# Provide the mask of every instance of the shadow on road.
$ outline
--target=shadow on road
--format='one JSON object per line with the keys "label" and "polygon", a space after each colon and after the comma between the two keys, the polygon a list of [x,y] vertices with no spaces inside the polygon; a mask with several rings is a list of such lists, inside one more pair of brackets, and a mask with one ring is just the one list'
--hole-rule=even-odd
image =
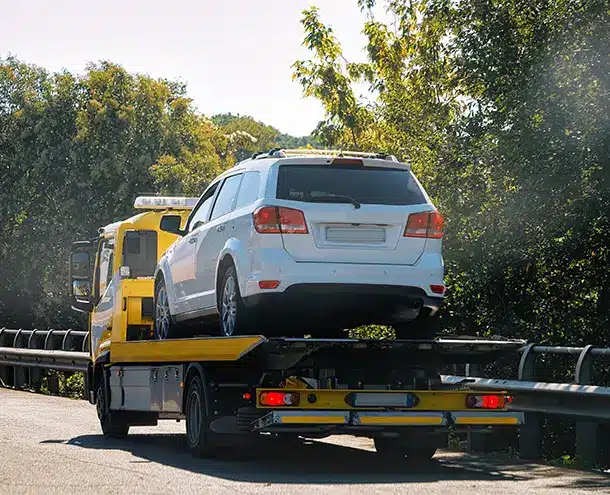
{"label": "shadow on road", "polygon": [[361,484],[415,482],[436,482],[442,480],[515,480],[526,479],[519,473],[507,473],[494,469],[470,468],[458,463],[434,460],[423,464],[410,464],[405,461],[389,462],[380,458],[375,452],[316,441],[296,441],[288,442],[276,439],[262,440],[253,445],[238,448],[229,452],[221,458],[207,459],[193,458],[186,450],[185,435],[171,434],[133,434],[124,440],[106,439],[100,435],[83,435],[67,440],[47,440],[42,443],[63,443],[88,449],[117,450],[129,452],[137,457],[129,463],[153,462],[197,473],[235,481],[268,484]]}

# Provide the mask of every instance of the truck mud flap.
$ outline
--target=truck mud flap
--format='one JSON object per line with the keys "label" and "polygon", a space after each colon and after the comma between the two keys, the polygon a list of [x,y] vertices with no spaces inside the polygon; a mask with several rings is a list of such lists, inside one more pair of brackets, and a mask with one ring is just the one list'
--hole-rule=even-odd
{"label": "truck mud flap", "polygon": [[416,426],[446,427],[457,426],[494,426],[498,425],[511,426],[516,426],[524,423],[524,414],[517,412],[495,412],[491,413],[479,412],[403,412],[399,411],[385,412],[372,411],[368,412],[342,411],[309,411],[305,410],[293,411],[281,410],[283,411],[272,411],[252,423],[252,431],[263,431],[271,428],[275,430],[279,427],[285,427],[289,429],[294,426],[307,427],[335,427],[393,427]]}

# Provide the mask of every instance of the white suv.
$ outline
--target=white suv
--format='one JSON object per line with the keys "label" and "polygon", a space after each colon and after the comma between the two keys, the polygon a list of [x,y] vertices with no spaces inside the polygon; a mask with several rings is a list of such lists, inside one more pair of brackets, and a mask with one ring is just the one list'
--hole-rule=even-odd
{"label": "white suv", "polygon": [[401,338],[425,338],[435,332],[434,316],[444,297],[442,245],[442,218],[407,165],[387,155],[309,150],[272,150],[268,153],[255,155],[222,174],[209,185],[190,214],[184,229],[180,228],[180,217],[169,215],[162,218],[161,229],[181,235],[160,260],[155,275],[155,335],[159,340],[174,337],[181,321],[219,316],[219,335],[227,336],[249,334],[293,336],[308,334],[319,337],[341,337],[343,330],[366,324],[392,324]]}

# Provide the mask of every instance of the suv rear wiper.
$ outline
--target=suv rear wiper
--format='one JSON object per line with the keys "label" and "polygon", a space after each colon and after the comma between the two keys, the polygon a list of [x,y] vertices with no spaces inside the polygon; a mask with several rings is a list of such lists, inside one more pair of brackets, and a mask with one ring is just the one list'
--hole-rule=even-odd
{"label": "suv rear wiper", "polygon": [[349,196],[345,195],[341,195],[329,193],[313,193],[313,191],[310,195],[312,201],[321,202],[335,202],[350,203],[354,205],[355,209],[360,209],[361,205],[357,200]]}

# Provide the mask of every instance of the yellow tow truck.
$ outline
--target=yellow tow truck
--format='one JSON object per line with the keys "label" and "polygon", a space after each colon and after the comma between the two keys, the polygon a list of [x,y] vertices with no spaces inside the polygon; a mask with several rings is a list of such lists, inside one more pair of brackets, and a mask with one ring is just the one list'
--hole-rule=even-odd
{"label": "yellow tow truck", "polygon": [[489,429],[496,426],[517,426],[523,423],[523,414],[507,409],[510,398],[500,391],[471,391],[466,384],[442,384],[440,371],[451,364],[491,362],[523,345],[524,341],[453,337],[430,340],[381,340],[290,338],[267,338],[263,335],[231,337],[211,337],[204,334],[182,339],[153,340],[153,275],[158,259],[177,237],[160,229],[164,215],[180,215],[184,223],[197,198],[175,197],[137,197],[134,206],[142,211],[135,216],[103,227],[95,239],[74,243],[70,261],[70,291],[72,308],[89,314],[90,361],[86,375],[86,389],[90,403],[95,404],[104,436],[124,437],[132,426],[151,426],[163,419],[186,420],[187,445],[196,455],[209,455],[221,447],[256,438],[260,434],[285,435],[319,438],[336,434],[348,434],[373,438],[379,454],[427,460],[445,443],[450,429]]}

